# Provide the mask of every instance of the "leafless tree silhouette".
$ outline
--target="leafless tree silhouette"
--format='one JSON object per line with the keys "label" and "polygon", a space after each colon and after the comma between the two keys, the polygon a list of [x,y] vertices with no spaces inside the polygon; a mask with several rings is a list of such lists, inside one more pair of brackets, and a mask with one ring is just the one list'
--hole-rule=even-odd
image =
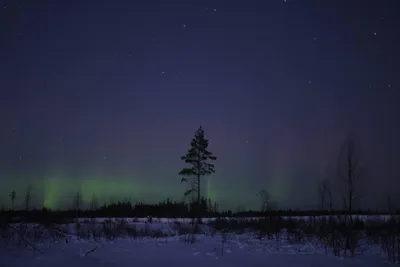
{"label": "leafless tree silhouette", "polygon": [[16,197],[16,192],[14,189],[10,194],[9,196],[11,200],[11,210],[14,210],[14,205]]}
{"label": "leafless tree silhouette", "polygon": [[276,208],[277,204],[276,202],[272,201],[270,193],[263,189],[256,194],[260,197],[261,205],[261,210],[262,212],[269,211],[275,208]]}
{"label": "leafless tree silhouette", "polygon": [[339,154],[337,158],[337,175],[339,179],[342,183],[343,187],[342,201],[344,209],[348,211],[350,215],[354,209],[354,205],[362,198],[361,190],[363,179],[365,177],[365,173],[363,168],[360,163],[360,159],[356,149],[356,145],[354,139],[349,135],[343,143]]}
{"label": "leafless tree silhouette", "polygon": [[27,212],[30,208],[32,199],[32,186],[28,186],[25,192],[24,203],[25,210],[27,210]]}
{"label": "leafless tree silhouette", "polygon": [[82,196],[81,192],[78,191],[75,195],[74,198],[74,203],[73,203],[76,214],[76,218],[80,217],[79,216],[79,211],[81,210],[82,206]]}
{"label": "leafless tree silhouette", "polygon": [[93,194],[92,197],[91,203],[90,203],[92,211],[93,210],[94,210],[98,209],[98,203],[97,198],[95,194]]}
{"label": "leafless tree silhouette", "polygon": [[344,209],[348,212],[345,217],[346,227],[344,234],[345,234],[345,239],[344,254],[346,255],[348,250],[350,252],[352,257],[354,257],[356,248],[361,234],[354,227],[353,217],[352,215],[355,204],[362,198],[361,191],[362,183],[365,182],[365,173],[363,168],[360,163],[360,160],[354,139],[349,135],[343,143],[337,159],[337,176],[342,183],[343,187],[342,200]]}
{"label": "leafless tree silhouette", "polygon": [[333,208],[333,200],[331,184],[329,179],[328,178],[324,178],[319,184],[318,189],[318,194],[320,206],[320,210],[321,208],[323,210],[327,208],[330,210],[334,209]]}

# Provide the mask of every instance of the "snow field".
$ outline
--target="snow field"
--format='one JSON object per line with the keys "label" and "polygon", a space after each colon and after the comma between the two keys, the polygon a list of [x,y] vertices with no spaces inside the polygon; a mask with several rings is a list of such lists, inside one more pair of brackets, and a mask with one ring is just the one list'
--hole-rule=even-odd
{"label": "snow field", "polygon": [[[9,236],[3,236],[3,241],[0,245],[0,267],[40,266],[45,267],[55,266],[59,267],[117,266],[184,266],[188,265],[213,267],[222,266],[240,267],[245,266],[318,266],[330,267],[349,266],[377,267],[389,265],[379,246],[373,245],[365,239],[361,240],[360,250],[363,253],[353,258],[334,257],[331,251],[326,252],[324,247],[316,237],[309,237],[300,243],[293,242],[290,235],[284,230],[278,235],[270,238],[259,235],[253,231],[231,232],[225,231],[217,232],[207,225],[200,225],[199,233],[195,234],[190,223],[191,219],[152,219],[152,223],[147,223],[148,219],[113,219],[97,218],[93,219],[81,219],[78,227],[76,223],[46,227],[35,224],[29,224],[25,237],[37,248],[36,252],[27,244],[17,245],[18,235],[15,231]],[[92,232],[97,232],[98,236],[91,236]],[[15,224],[11,226],[18,229],[19,225]],[[4,240],[9,240],[10,244],[6,245]],[[109,225],[110,229],[105,228],[105,223]],[[117,230],[118,236],[114,235]]]}

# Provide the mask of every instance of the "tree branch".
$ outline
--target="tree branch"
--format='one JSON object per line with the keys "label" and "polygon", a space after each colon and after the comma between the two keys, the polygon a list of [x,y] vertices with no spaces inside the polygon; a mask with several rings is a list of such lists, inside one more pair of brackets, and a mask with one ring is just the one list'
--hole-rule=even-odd
{"label": "tree branch", "polygon": [[33,245],[33,244],[26,240],[20,231],[14,227],[10,225],[8,225],[9,228],[15,231],[19,234],[21,238],[24,242],[25,243],[31,247],[34,251],[38,251],[38,252],[42,253],[44,252],[40,250]]}
{"label": "tree branch", "polygon": [[98,247],[97,245],[96,247],[84,253],[83,256],[86,256],[91,253],[95,251]]}

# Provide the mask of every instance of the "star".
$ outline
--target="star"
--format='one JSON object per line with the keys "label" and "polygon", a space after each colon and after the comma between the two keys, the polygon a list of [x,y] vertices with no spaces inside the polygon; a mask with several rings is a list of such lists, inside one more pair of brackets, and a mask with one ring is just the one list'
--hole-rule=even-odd
{"label": "star", "polygon": [[388,87],[391,88],[391,84],[389,84]]}
{"label": "star", "polygon": [[311,84],[312,82],[313,81],[309,80],[308,83]]}
{"label": "star", "polygon": [[216,10],[218,9],[213,9],[214,12],[218,11]]}
{"label": "star", "polygon": [[317,37],[314,37],[313,40],[317,40]]}
{"label": "star", "polygon": [[22,160],[24,158],[21,156],[20,155],[19,160]]}
{"label": "star", "polygon": [[161,75],[164,75],[166,73],[163,71],[162,70]]}
{"label": "star", "polygon": [[377,34],[376,32],[373,33],[375,37]]}
{"label": "star", "polygon": [[186,28],[186,24],[183,24],[181,25],[184,30]]}

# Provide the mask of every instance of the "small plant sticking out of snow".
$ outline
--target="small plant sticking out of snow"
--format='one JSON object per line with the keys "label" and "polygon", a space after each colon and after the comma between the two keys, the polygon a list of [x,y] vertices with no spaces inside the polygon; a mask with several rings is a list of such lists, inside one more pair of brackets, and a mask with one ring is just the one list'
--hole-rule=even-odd
{"label": "small plant sticking out of snow", "polygon": [[192,244],[196,243],[197,239],[196,236],[196,234],[192,233],[188,233],[186,234],[185,234],[181,236],[180,237],[181,242],[184,242],[186,244]]}
{"label": "small plant sticking out of snow", "polygon": [[223,229],[221,232],[221,254],[223,257],[225,245],[227,242],[227,240],[229,229]]}

